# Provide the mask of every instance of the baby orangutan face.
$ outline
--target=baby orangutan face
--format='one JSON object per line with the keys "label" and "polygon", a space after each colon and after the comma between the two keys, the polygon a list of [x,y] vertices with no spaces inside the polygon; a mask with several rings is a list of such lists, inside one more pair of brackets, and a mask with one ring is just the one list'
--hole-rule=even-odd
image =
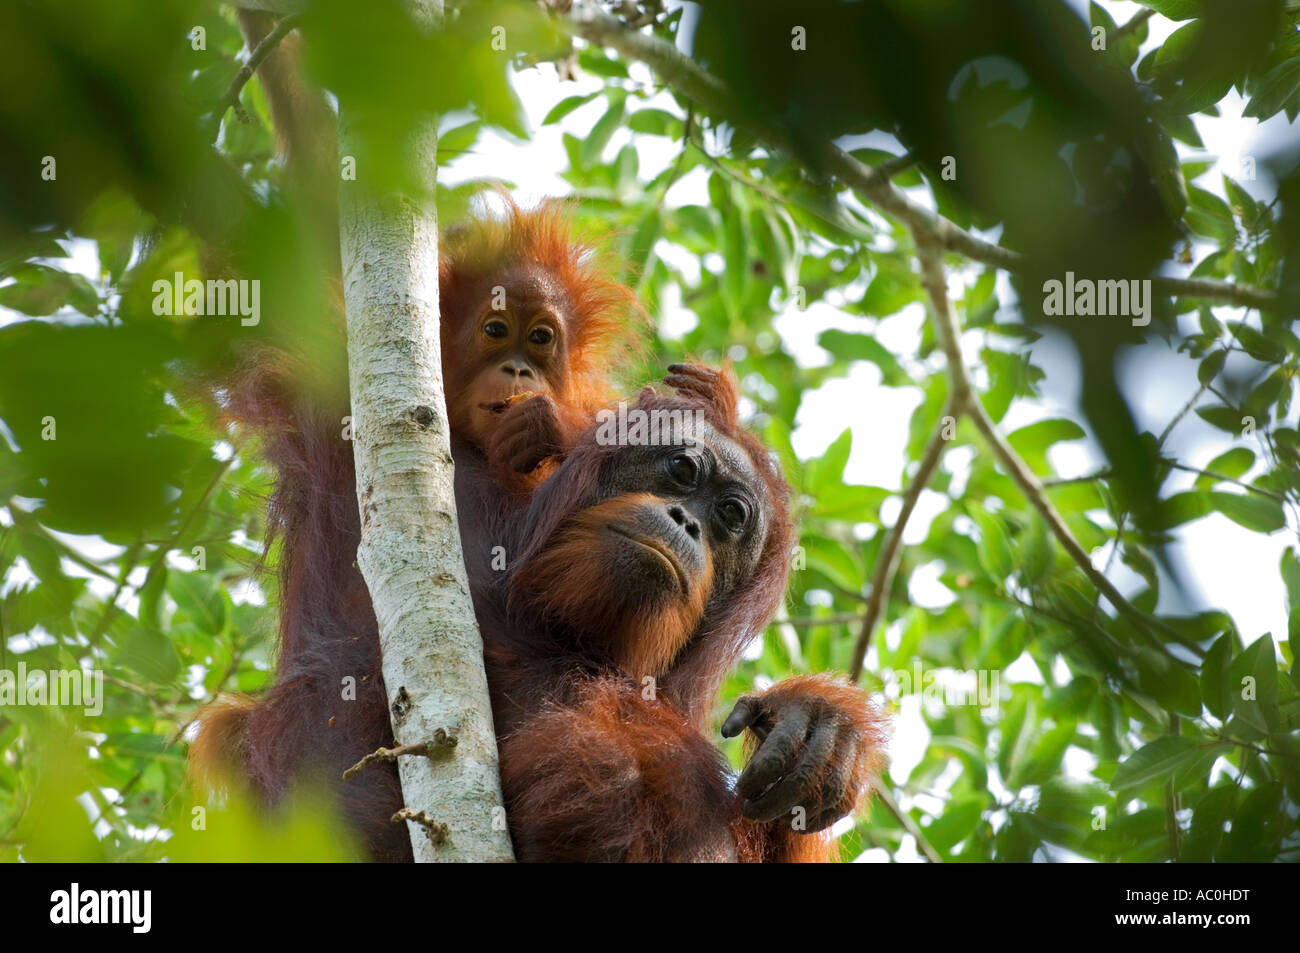
{"label": "baby orangutan face", "polygon": [[567,366],[571,321],[567,317],[568,302],[555,280],[539,269],[516,268],[496,278],[494,284],[483,288],[474,318],[465,320],[460,340],[462,376],[455,402],[465,438],[479,447],[487,447],[509,407],[531,396],[546,397],[562,403],[567,402],[569,382]]}

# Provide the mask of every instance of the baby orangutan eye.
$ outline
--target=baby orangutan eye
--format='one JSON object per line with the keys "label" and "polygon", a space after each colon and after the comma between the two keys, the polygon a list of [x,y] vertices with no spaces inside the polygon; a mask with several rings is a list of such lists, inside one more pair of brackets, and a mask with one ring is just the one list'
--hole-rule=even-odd
{"label": "baby orangutan eye", "polygon": [[531,343],[542,346],[549,344],[554,339],[555,335],[554,331],[550,328],[545,326],[539,326],[530,331],[528,338]]}
{"label": "baby orangutan eye", "polygon": [[508,327],[505,322],[498,319],[488,320],[483,327],[484,334],[489,338],[500,339],[504,338],[508,335],[509,331]]}

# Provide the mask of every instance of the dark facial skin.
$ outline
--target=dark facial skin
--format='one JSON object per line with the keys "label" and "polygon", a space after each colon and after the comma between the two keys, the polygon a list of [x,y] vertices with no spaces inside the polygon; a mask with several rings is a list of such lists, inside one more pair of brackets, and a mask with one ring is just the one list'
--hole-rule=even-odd
{"label": "dark facial skin", "polygon": [[607,490],[610,497],[629,496],[629,505],[605,522],[606,547],[618,557],[613,566],[628,568],[610,582],[625,593],[629,603],[678,599],[694,594],[701,585],[711,585],[710,601],[725,597],[757,562],[768,517],[764,501],[751,487],[761,485],[743,450],[705,424],[699,426],[695,445],[629,448],[618,456],[619,465]]}
{"label": "dark facial skin", "polygon": [[[562,517],[539,551],[526,558],[518,573],[517,587],[529,610],[580,636],[586,646],[603,645],[612,664],[637,677],[664,675],[693,637],[707,625],[714,607],[724,607],[757,568],[772,517],[762,483],[743,449],[703,421],[691,420],[685,434],[693,441],[673,446],[625,446],[606,457],[592,492]],[[546,508],[546,491],[535,505]],[[564,481],[563,470],[552,479]]]}
{"label": "dark facial skin", "polygon": [[[568,338],[566,319],[570,305],[557,281],[539,270],[515,270],[497,277],[494,284],[482,287],[478,313],[465,323],[465,353],[474,355],[478,369],[468,387],[471,439],[480,445],[486,445],[506,409],[524,395],[563,396],[568,384],[566,377]],[[497,285],[505,289],[505,296],[493,294]],[[499,304],[504,297],[504,308],[493,308]]]}

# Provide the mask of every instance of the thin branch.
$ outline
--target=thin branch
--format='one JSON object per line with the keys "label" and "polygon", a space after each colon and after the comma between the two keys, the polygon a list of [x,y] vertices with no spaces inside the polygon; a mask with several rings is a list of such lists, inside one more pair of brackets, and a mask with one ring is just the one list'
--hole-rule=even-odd
{"label": "thin branch", "polygon": [[888,788],[878,780],[872,780],[872,787],[881,803],[907,833],[911,835],[916,842],[921,853],[932,863],[943,863],[943,859],[925,837],[921,830],[912,817],[902,810]]}
{"label": "thin branch", "polygon": [[797,628],[812,628],[822,626],[843,625],[861,621],[862,613],[839,613],[819,617],[813,616],[794,617],[778,620],[779,624],[787,624]]}
{"label": "thin branch", "polygon": [[[668,42],[650,34],[635,32],[588,0],[576,3],[568,23],[574,33],[593,45],[613,47],[626,57],[646,62],[669,85],[710,112],[730,120],[770,146],[791,155],[799,154],[784,134],[769,124],[748,119],[724,84]],[[988,265],[1017,272],[1025,267],[1025,256],[972,235],[944,217],[909,198],[889,183],[889,175],[870,167],[829,142],[819,146],[817,157],[820,167],[909,226],[913,231],[922,230],[936,236],[943,248]],[[1239,306],[1272,310],[1278,306],[1278,296],[1273,292],[1246,285],[1206,279],[1161,278],[1152,278],[1154,287],[1168,294],[1192,296]]]}
{"label": "thin branch", "polygon": [[[1177,816],[1179,805],[1177,790],[1172,775],[1166,783],[1165,801],[1166,823],[1171,861],[1177,861],[1181,850],[1181,831]],[[1180,735],[1180,724],[1179,717],[1176,713],[1170,712],[1169,735],[1176,736]]]}
{"label": "thin branch", "polygon": [[401,756],[417,756],[433,759],[443,756],[457,745],[457,737],[444,729],[438,729],[431,740],[413,744],[399,745],[392,748],[380,748],[364,757],[357,763],[345,771],[342,776],[343,780],[349,780],[370,764],[382,762],[396,762]]}
{"label": "thin branch", "polygon": [[1049,489],[1068,485],[1093,482],[1107,478],[1112,475],[1112,470],[1108,467],[1094,472],[1071,477],[1055,477],[1042,480],[1042,484],[1045,489]]}
{"label": "thin branch", "polygon": [[1168,465],[1175,469],[1210,477],[1217,481],[1232,483],[1248,491],[1262,495],[1281,503],[1287,502],[1285,496],[1211,470],[1207,470],[1175,462],[1168,462]]}
{"label": "thin branch", "polygon": [[868,601],[854,649],[848,675],[850,682],[856,682],[860,676],[871,637],[883,613],[900,559],[902,537],[907,523],[922,492],[928,484],[939,462],[948,439],[945,435],[947,417],[960,417],[962,400],[955,389],[945,408],[938,426],[925,447],[920,466],[905,493],[901,510],[885,539],[874,569]]}
{"label": "thin branch", "polygon": [[1153,9],[1146,8],[1141,10],[1126,22],[1117,28],[1112,37],[1112,41],[1121,39],[1127,35],[1134,32],[1150,19],[1155,12]]}
{"label": "thin branch", "polygon": [[404,821],[410,821],[423,829],[431,842],[435,847],[440,846],[446,842],[450,832],[447,824],[435,820],[422,811],[414,811],[409,808],[403,807],[391,816],[391,822],[396,823]]}
{"label": "thin branch", "polygon": [[[1215,471],[1166,460],[1165,465],[1178,470],[1209,477],[1216,481],[1234,484],[1246,490],[1270,498],[1282,504],[1288,501],[1284,495],[1245,482],[1241,480]],[[1071,484],[1091,482],[1110,477],[1113,472],[1110,468],[1104,468],[1092,473],[1069,478],[1055,478],[1042,481],[1045,488],[1053,488]]]}
{"label": "thin branch", "polygon": [[293,13],[279,19],[274,27],[251,52],[245,63],[238,71],[225,92],[216,104],[213,114],[215,123],[219,124],[227,109],[237,108],[242,90],[265,58],[277,47],[282,39],[297,26],[304,13]]}
{"label": "thin branch", "polygon": [[999,431],[972,388],[960,350],[959,329],[956,316],[948,296],[942,260],[942,248],[933,234],[917,230],[915,237],[922,270],[922,282],[930,296],[937,325],[937,336],[945,352],[955,392],[964,393],[967,413],[1002,466],[1018,485],[1071,558],[1118,612],[1136,624],[1141,632],[1157,629],[1195,651],[1203,651],[1176,630],[1134,607],[1093,564],[1088,554],[1074,536],[1047,495],[1039,479]]}
{"label": "thin branch", "polygon": [[918,162],[917,156],[909,151],[903,155],[882,161],[874,167],[876,173],[890,179],[915,166]]}
{"label": "thin branch", "polygon": [[130,576],[137,566],[141,547],[141,543],[136,543],[125,551],[122,558],[119,577],[114,590],[106,602],[104,610],[94,630],[88,635],[88,643],[93,647],[97,645],[118,611],[117,602],[126,588]]}

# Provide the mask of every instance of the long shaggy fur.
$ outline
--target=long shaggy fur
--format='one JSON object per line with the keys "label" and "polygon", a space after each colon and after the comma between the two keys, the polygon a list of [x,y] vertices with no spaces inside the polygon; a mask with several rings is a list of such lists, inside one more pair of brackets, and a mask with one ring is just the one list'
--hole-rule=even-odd
{"label": "long shaggy fur", "polygon": [[[615,279],[619,262],[604,244],[577,236],[571,205],[558,201],[546,201],[531,209],[521,207],[502,189],[496,194],[505,211],[499,216],[486,209],[468,224],[449,229],[440,248],[440,291],[443,349],[456,348],[465,323],[479,318],[475,310],[486,283],[516,267],[534,268],[554,278],[569,300],[565,314],[571,347],[568,364],[572,393],[563,395],[564,406],[581,411],[589,424],[595,411],[609,404],[611,368],[626,368],[640,358],[649,320],[634,291]],[[448,393],[463,393],[475,368],[458,363],[447,367]]]}

